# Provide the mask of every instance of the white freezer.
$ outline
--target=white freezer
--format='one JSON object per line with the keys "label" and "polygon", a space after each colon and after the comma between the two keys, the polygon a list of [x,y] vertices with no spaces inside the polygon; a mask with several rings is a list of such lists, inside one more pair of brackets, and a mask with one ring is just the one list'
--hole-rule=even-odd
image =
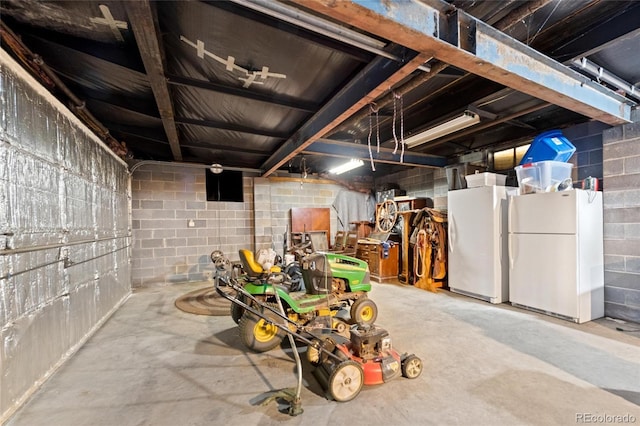
{"label": "white freezer", "polygon": [[510,197],[509,202],[509,219],[508,228],[510,233],[535,233],[558,234],[575,234],[577,230],[577,204],[578,190],[549,193],[529,194]]}
{"label": "white freezer", "polygon": [[448,233],[449,237],[448,252],[448,284],[451,291],[495,303],[508,302],[508,267],[506,213],[506,188],[502,186],[485,186],[448,192]]}
{"label": "white freezer", "polygon": [[580,323],[604,316],[604,264],[603,249],[602,192],[574,190],[564,192],[523,195],[509,198],[509,274],[510,300],[512,304],[536,310]]}
{"label": "white freezer", "polygon": [[511,267],[511,278],[510,301],[514,303],[571,318],[577,318],[579,313],[577,306],[576,288],[565,283],[575,283],[577,279],[577,259],[574,255],[577,243],[575,235],[555,235],[552,241],[548,235],[538,234],[515,234],[510,237]]}

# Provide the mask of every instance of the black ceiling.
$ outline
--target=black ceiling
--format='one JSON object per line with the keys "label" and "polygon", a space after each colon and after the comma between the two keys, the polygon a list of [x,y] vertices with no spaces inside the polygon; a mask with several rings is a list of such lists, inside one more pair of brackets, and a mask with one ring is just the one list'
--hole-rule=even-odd
{"label": "black ceiling", "polygon": [[[355,154],[349,149],[359,143],[357,154],[369,159],[367,143],[373,144],[372,156],[378,160],[375,174],[384,174],[415,163],[440,164],[439,156],[450,162],[458,155],[493,147],[511,146],[532,139],[537,133],[585,121],[591,118],[461,70],[380,37],[377,28],[355,28],[318,13],[295,4],[261,0],[203,1],[73,1],[1,0],[3,48],[25,59],[28,68],[50,70],[61,80],[50,88],[66,101],[85,103],[87,111],[103,126],[102,135],[125,143],[132,158],[221,164],[226,167],[259,169],[268,174],[276,169],[299,171],[302,163],[312,172],[322,173]],[[545,0],[523,1],[428,1],[448,14],[459,9],[565,65],[590,75],[572,62],[583,57],[612,75],[637,86],[640,82],[640,1],[579,1]],[[400,153],[376,152],[378,136],[383,148],[395,148],[394,137],[403,137],[469,109],[481,115],[481,123],[406,151],[416,156],[401,164]],[[396,67],[384,90],[371,91],[370,80],[387,71],[384,67]],[[423,59],[429,62],[402,73],[403,66]],[[628,96],[630,105],[640,100],[637,93]],[[362,167],[358,173],[373,174],[370,167]],[[601,80],[600,84],[620,90]]]}

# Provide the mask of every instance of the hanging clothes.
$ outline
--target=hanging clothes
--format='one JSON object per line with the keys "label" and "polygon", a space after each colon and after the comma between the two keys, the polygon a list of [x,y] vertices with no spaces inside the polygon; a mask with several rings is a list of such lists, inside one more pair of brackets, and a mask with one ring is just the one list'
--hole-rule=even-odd
{"label": "hanging clothes", "polygon": [[340,190],[335,199],[332,206],[336,211],[338,219],[338,225],[340,230],[348,231],[350,228],[350,223],[358,221],[368,221],[373,222],[375,219],[375,198],[372,194],[346,190]]}

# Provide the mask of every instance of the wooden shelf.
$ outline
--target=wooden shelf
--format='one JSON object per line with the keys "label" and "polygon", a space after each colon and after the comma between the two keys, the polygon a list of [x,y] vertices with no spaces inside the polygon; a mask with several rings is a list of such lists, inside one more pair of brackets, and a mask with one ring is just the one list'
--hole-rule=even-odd
{"label": "wooden shelf", "polygon": [[429,198],[400,197],[396,197],[395,200],[399,212],[423,209],[423,208],[428,207],[433,208],[433,201]]}

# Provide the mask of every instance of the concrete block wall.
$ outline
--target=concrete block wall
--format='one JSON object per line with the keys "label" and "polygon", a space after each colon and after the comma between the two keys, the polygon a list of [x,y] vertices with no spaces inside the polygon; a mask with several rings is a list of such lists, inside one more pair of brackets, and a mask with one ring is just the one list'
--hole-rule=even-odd
{"label": "concrete block wall", "polygon": [[640,114],[636,114],[634,123],[612,128],[604,132],[603,160],[604,192],[604,243],[605,265],[605,315],[640,323]]}
{"label": "concrete block wall", "polygon": [[443,168],[425,168],[415,167],[393,174],[381,177],[376,177],[375,182],[376,187],[386,183],[393,183],[398,185],[400,189],[405,190],[407,196],[416,197],[424,197],[433,199],[435,208],[444,210],[447,206],[447,198],[448,186],[445,169]]}
{"label": "concrete block wall", "polygon": [[130,293],[129,178],[126,164],[114,156],[85,126],[6,54],[0,50],[0,424],[99,327]]}
{"label": "concrete block wall", "polygon": [[576,147],[576,151],[569,162],[575,165],[572,175],[574,182],[574,186],[580,187],[581,183],[585,178],[590,176],[599,179],[600,188],[602,188],[603,180],[603,132],[612,126],[595,121],[590,121],[563,130],[563,133],[572,144]]}
{"label": "concrete block wall", "polygon": [[281,253],[283,245],[284,233],[290,231],[287,226],[290,222],[290,208],[330,208],[331,244],[334,243],[335,232],[339,229],[336,212],[331,207],[337,195],[344,188],[327,180],[286,178],[279,178],[254,178],[256,227],[255,244],[256,250],[263,248],[275,248],[276,252]]}
{"label": "concrete block wall", "polygon": [[[209,254],[214,250],[222,250],[231,261],[238,261],[238,250],[246,248],[255,251],[262,248],[274,248],[280,254],[282,250],[284,235],[290,222],[290,208],[295,207],[323,207],[330,208],[337,194],[343,187],[325,180],[305,179],[301,186],[301,178],[272,178],[244,177],[244,202],[206,202],[205,168],[150,164],[139,167],[132,175],[132,221],[133,235],[132,282],[135,287],[153,284],[203,280],[210,278],[214,271]],[[333,235],[337,229],[336,212],[331,208],[331,227]],[[192,219],[195,227],[188,227]]]}
{"label": "concrete block wall", "polygon": [[[281,230],[282,224],[288,223],[285,212],[277,211],[272,211],[272,186],[268,178],[253,178],[254,192],[254,213],[255,221],[254,246],[256,250],[264,248],[278,247],[282,247],[282,242],[284,238],[282,235],[286,230]],[[280,228],[278,229],[280,236],[277,247],[274,238],[274,226]],[[275,205],[277,208],[277,199]]]}
{"label": "concrete block wall", "polygon": [[203,280],[210,278],[214,270],[209,255],[214,249],[221,250],[232,260],[238,260],[237,251],[242,248],[253,249],[254,219],[253,180],[247,176],[243,178],[244,202],[208,202],[206,197],[205,168],[149,164],[138,167],[132,175],[132,220],[133,236],[132,285],[136,287],[152,284]]}

